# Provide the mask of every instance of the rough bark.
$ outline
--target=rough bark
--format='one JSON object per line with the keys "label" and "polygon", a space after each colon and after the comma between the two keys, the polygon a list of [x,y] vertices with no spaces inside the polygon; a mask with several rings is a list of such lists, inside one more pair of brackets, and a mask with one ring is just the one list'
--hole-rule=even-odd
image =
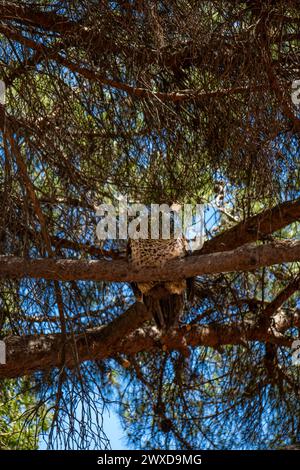
{"label": "rough bark", "polygon": [[[161,338],[157,329],[151,326],[139,328],[143,323],[151,317],[142,303],[136,303],[130,309],[108,325],[88,330],[84,333],[68,337],[66,347],[66,366],[72,368],[85,361],[92,360],[101,360],[113,357],[120,354],[129,356],[134,355],[142,351],[158,351],[163,347],[169,350],[182,348],[183,339],[187,345],[194,347],[199,346],[207,346],[215,348],[226,344],[237,345],[245,345],[247,341],[260,341],[290,347],[292,341],[282,335],[275,335],[271,332],[254,326],[248,327],[242,324],[192,326],[182,327],[176,330],[176,334],[165,336]],[[11,336],[5,339],[7,354],[6,365],[0,365],[0,378],[10,378],[28,375],[40,370],[49,370],[60,366],[61,362],[60,356],[62,339],[61,334],[50,334],[46,335],[26,336],[21,337]]]}
{"label": "rough bark", "polygon": [[92,260],[88,261],[82,260],[58,259],[26,259],[9,256],[0,256],[0,278],[11,278],[18,279],[26,277],[41,279],[66,281],[77,280],[128,282],[140,282],[174,280],[201,275],[254,270],[263,267],[283,263],[300,261],[300,241],[285,241],[283,242],[275,242],[260,246],[246,245],[235,250],[187,257],[183,259],[171,261],[161,268],[149,267],[137,271],[129,262],[121,260]]}
{"label": "rough bark", "polygon": [[219,252],[231,250],[248,243],[254,242],[258,240],[262,240],[277,231],[300,219],[300,199],[296,199],[298,200],[285,202],[274,207],[266,210],[239,223],[231,228],[209,240],[204,243],[201,253],[204,254],[218,251]]}

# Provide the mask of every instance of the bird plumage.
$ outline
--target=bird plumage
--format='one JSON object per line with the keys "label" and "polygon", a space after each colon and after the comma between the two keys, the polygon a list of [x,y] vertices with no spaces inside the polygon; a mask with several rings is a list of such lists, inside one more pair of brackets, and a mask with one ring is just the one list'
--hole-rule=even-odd
{"label": "bird plumage", "polygon": [[[152,314],[155,322],[159,329],[165,332],[177,326],[184,310],[185,298],[187,290],[192,285],[191,280],[180,280],[168,281],[161,282],[157,281],[136,283],[132,283],[132,288],[137,300],[143,302]],[[128,243],[128,255],[134,267],[139,269],[151,267],[161,267],[167,262],[173,259],[182,258],[187,255],[187,244],[184,236],[179,238],[161,239],[130,239]]]}

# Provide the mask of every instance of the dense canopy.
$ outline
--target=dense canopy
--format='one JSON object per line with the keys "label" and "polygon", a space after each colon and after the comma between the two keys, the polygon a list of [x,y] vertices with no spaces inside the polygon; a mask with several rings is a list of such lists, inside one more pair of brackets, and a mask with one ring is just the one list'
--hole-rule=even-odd
{"label": "dense canopy", "polygon": [[[7,365],[0,365],[1,388],[7,387],[7,379],[24,382],[36,398],[27,405],[28,422],[42,416],[52,420],[51,430],[44,435],[50,448],[109,448],[102,417],[107,409],[119,414],[130,447],[150,449],[274,448],[300,441],[299,368],[292,347],[299,334],[300,320],[299,305],[300,131],[300,106],[292,94],[299,77],[299,0],[109,1],[104,0],[0,1],[0,77],[6,92],[0,96],[0,210],[0,333],[7,346]],[[162,270],[133,272],[126,256],[126,240],[110,240],[100,243],[96,236],[97,208],[101,203],[116,203],[121,194],[141,204],[172,202],[205,204],[205,244],[181,264],[170,263]],[[196,276],[194,300],[186,303],[183,322],[174,335],[161,339],[144,304],[136,302],[129,281]]]}

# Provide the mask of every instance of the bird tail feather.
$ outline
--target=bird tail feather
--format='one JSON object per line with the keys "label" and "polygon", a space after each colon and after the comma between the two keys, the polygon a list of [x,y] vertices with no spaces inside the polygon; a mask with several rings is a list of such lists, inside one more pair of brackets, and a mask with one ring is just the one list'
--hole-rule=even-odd
{"label": "bird tail feather", "polygon": [[151,296],[145,296],[144,301],[145,305],[152,313],[155,322],[158,328],[162,331],[166,332],[172,328],[176,328],[181,317],[184,309],[184,294],[170,294],[159,299]]}

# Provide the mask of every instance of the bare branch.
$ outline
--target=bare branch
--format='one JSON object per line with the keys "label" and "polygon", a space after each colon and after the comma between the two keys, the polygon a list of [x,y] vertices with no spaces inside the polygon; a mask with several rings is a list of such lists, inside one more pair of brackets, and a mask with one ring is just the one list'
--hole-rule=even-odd
{"label": "bare branch", "polygon": [[160,281],[186,278],[199,275],[254,270],[264,266],[269,266],[281,263],[300,261],[300,241],[284,241],[258,246],[247,245],[232,251],[193,256],[182,259],[171,261],[161,268],[149,267],[137,271],[128,261],[118,260],[109,261],[105,260],[79,260],[61,259],[57,260],[49,259],[26,259],[9,256],[0,256],[0,277],[18,279],[26,277],[41,279],[68,281],[75,280],[81,280],[98,281],[102,280],[120,282],[144,282],[156,280]]}
{"label": "bare branch", "polygon": [[[292,340],[283,336],[275,336],[270,333],[257,328],[247,328],[243,325],[218,325],[200,326],[194,325],[189,328],[183,327],[177,330],[175,334],[161,339],[156,328],[150,327],[143,329],[137,329],[150,317],[142,303],[137,303],[109,325],[89,330],[85,333],[74,336],[68,338],[66,350],[66,365],[71,368],[87,360],[103,360],[119,354],[134,355],[142,351],[161,350],[163,340],[164,348],[173,349],[181,349],[183,338],[190,347],[206,346],[218,349],[221,345],[231,344],[236,345],[244,345],[248,341],[265,341],[282,346],[291,347]],[[61,344],[61,334],[56,334],[21,337],[9,337],[5,340],[7,351],[7,363],[0,366],[0,378],[14,377],[29,375],[38,370],[48,370],[54,367],[59,367],[60,363],[59,345]]]}
{"label": "bare branch", "polygon": [[264,239],[267,236],[279,230],[300,219],[300,199],[296,199],[298,200],[286,202],[264,211],[241,222],[230,229],[205,242],[203,247],[200,253],[209,253],[217,251],[220,252],[234,249],[247,243],[249,243]]}

